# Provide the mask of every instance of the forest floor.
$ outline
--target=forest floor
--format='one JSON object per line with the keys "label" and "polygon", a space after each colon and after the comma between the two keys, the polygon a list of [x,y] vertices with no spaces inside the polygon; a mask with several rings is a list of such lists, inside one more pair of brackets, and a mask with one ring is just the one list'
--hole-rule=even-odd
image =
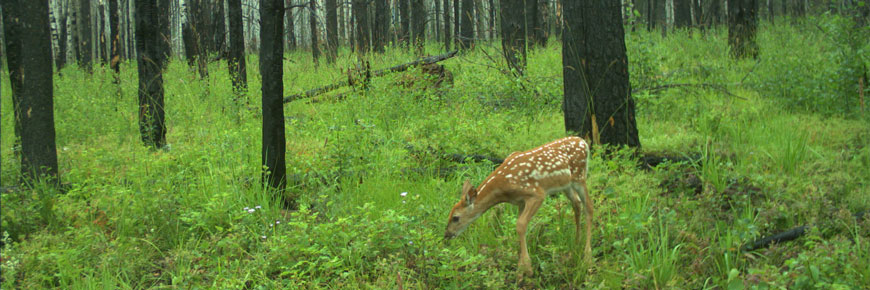
{"label": "forest floor", "polygon": [[[169,148],[153,151],[143,147],[138,131],[135,62],[123,62],[120,98],[108,68],[98,67],[91,76],[72,66],[55,78],[55,112],[60,176],[67,189],[63,195],[43,187],[2,193],[2,288],[308,289],[436,289],[501,288],[574,289],[584,288],[855,289],[870,286],[870,213],[860,220],[853,215],[870,208],[870,123],[856,92],[855,66],[870,65],[867,42],[855,42],[841,18],[823,17],[760,26],[758,60],[733,60],[729,55],[726,30],[674,32],[662,39],[660,33],[630,32],[626,35],[639,132],[643,153],[693,157],[693,161],[644,168],[627,152],[606,160],[594,152],[589,165],[590,194],[596,209],[591,262],[583,261],[581,244],[575,244],[571,206],[566,198],[549,198],[532,221],[527,239],[536,275],[516,284],[516,208],[504,204],[485,214],[460,237],[446,242],[442,238],[449,212],[465,179],[478,183],[494,168],[489,161],[459,163],[443,158],[442,153],[481,154],[500,158],[563,137],[561,46],[555,41],[531,51],[526,78],[503,74],[498,42],[484,42],[474,51],[442,62],[455,76],[453,84],[434,89],[418,69],[374,79],[369,86],[341,89],[344,99],[324,98],[316,104],[301,100],[285,105],[287,169],[300,210],[283,211],[274,194],[260,188],[260,81],[256,56],[248,56],[249,96],[235,102],[224,61],[209,64],[210,78],[203,80],[181,60],[173,59],[164,75]],[[313,65],[310,54],[303,51],[288,54],[284,69],[285,94],[290,95],[347,78],[343,71],[356,61],[345,50],[336,65]],[[2,185],[18,181],[18,163],[11,148],[13,124],[8,79],[4,69],[2,99]],[[802,225],[810,226],[801,238],[752,251],[740,251],[744,243]],[[370,57],[374,69],[413,60],[414,56],[398,48]],[[441,54],[440,45],[430,44],[427,53]]]}

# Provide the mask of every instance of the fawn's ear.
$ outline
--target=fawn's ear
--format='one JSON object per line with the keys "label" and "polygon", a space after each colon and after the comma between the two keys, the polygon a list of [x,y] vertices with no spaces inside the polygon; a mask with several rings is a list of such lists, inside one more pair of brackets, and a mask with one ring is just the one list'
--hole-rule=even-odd
{"label": "fawn's ear", "polygon": [[462,194],[465,199],[467,204],[473,204],[475,198],[477,194],[477,191],[475,187],[471,184],[470,180],[466,179],[463,185],[462,190]]}

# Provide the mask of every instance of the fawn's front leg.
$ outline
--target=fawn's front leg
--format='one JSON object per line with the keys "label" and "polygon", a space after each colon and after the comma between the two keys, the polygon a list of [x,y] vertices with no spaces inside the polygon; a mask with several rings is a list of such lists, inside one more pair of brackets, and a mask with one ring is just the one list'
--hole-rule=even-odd
{"label": "fawn's front leg", "polygon": [[531,265],[531,260],[528,251],[526,241],[526,234],[528,225],[531,219],[542,204],[544,195],[537,195],[528,198],[520,208],[523,210],[520,214],[517,220],[516,228],[518,236],[519,244],[518,271],[518,277],[521,281],[524,275],[532,276],[533,272]]}

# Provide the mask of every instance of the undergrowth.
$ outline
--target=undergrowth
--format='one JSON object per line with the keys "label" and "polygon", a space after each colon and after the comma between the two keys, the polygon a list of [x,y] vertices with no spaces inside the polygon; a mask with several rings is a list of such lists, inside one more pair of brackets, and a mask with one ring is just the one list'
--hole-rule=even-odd
{"label": "undergrowth", "polygon": [[[526,78],[517,78],[499,71],[498,42],[480,44],[477,49],[442,63],[455,75],[454,84],[434,89],[421,77],[410,88],[396,85],[404,76],[420,74],[418,69],[374,79],[367,87],[345,88],[315,103],[297,100],[285,106],[288,175],[301,210],[284,211],[273,193],[260,188],[260,82],[255,55],[248,56],[249,94],[234,101],[225,63],[210,63],[210,78],[203,80],[181,60],[173,59],[164,74],[169,147],[155,152],[142,147],[137,130],[135,62],[122,64],[120,97],[108,69],[98,66],[90,76],[72,65],[55,77],[55,111],[60,174],[67,190],[63,195],[41,185],[2,193],[2,288],[206,288],[235,289],[318,288],[497,289],[522,286],[549,289],[590,288],[754,288],[771,289],[856,288],[869,286],[870,221],[854,219],[854,214],[870,208],[870,127],[854,99],[855,58],[867,64],[865,43],[856,43],[840,17],[823,16],[796,23],[764,23],[759,30],[760,60],[730,60],[724,29],[675,32],[664,39],[657,33],[633,32],[626,36],[642,151],[694,158],[693,162],[665,164],[641,170],[630,153],[591,157],[589,185],[596,210],[592,262],[581,260],[581,245],[575,245],[571,205],[561,197],[548,199],[529,228],[529,248],[536,275],[516,285],[515,207],[503,205],[485,214],[457,240],[441,239],[449,211],[465,178],[479,183],[494,166],[487,161],[458,163],[441,158],[443,153],[481,154],[501,158],[563,136],[561,50],[557,41],[531,51]],[[284,81],[287,96],[346,78],[344,68],[353,67],[357,59],[344,50],[335,65],[314,65],[306,51],[288,53]],[[14,155],[8,76],[3,76],[2,184],[15,184],[19,165]],[[747,253],[739,251],[744,242],[802,225],[811,226],[804,238]],[[391,49],[369,59],[375,69],[414,59],[408,51]],[[440,53],[437,43],[429,45],[427,53]]]}

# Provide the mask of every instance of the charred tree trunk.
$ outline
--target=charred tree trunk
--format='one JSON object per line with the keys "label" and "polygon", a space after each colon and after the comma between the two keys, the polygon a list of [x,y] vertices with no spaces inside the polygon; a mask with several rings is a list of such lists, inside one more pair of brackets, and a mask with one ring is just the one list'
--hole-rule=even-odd
{"label": "charred tree trunk", "polygon": [[624,32],[621,20],[619,1],[564,1],[563,57],[564,97],[563,107],[566,129],[570,134],[582,136],[594,144],[625,145],[632,147],[640,147],[635,117],[634,102],[631,96]]}
{"label": "charred tree trunk", "polygon": [[369,52],[370,46],[370,28],[368,18],[367,0],[353,0],[353,11],[356,27],[357,52],[363,55]]}
{"label": "charred tree trunk", "polygon": [[263,174],[262,181],[265,186],[278,191],[284,202],[285,208],[296,209],[296,203],[285,194],[286,182],[285,143],[284,115],[282,98],[283,86],[283,47],[282,40],[284,7],[282,0],[263,0],[260,4],[261,27],[260,32],[261,49],[260,58],[260,70],[262,78],[262,110],[263,114],[262,137],[262,165],[266,170]]}
{"label": "charred tree trunk", "polygon": [[100,48],[99,48],[101,59],[101,65],[109,64],[109,54],[107,50],[107,38],[105,26],[105,5],[101,4],[99,7],[99,40]]}
{"label": "charred tree trunk", "polygon": [[473,4],[474,4],[472,0],[463,0],[461,10],[462,8],[461,17],[461,32],[460,41],[462,49],[469,49],[473,47],[474,43],[474,13]]}
{"label": "charred tree trunk", "polygon": [[538,32],[541,28],[539,24],[538,13],[538,7],[537,0],[524,0],[524,17],[525,21],[524,26],[526,34],[526,38],[530,47],[540,42],[538,38]]}
{"label": "charred tree trunk", "polygon": [[67,62],[67,52],[68,26],[67,24],[68,18],[67,14],[68,4],[63,1],[59,2],[60,7],[57,19],[58,39],[58,49],[56,57],[56,66],[59,73],[65,66]]}
{"label": "charred tree trunk", "polygon": [[247,90],[246,62],[245,57],[245,43],[243,33],[243,24],[241,0],[228,0],[229,32],[230,42],[228,56],[228,67],[231,78],[233,89],[237,96],[244,94]]}
{"label": "charred tree trunk", "polygon": [[755,37],[757,25],[757,0],[728,0],[728,20],[729,28],[728,39],[732,55],[736,58],[756,58],[758,53],[758,48],[755,42]]}
{"label": "charred tree trunk", "polygon": [[309,20],[311,40],[311,45],[313,61],[316,66],[319,62],[320,54],[319,38],[318,34],[319,34],[317,23],[317,10],[316,1],[310,0],[309,5]]}
{"label": "charred tree trunk", "polygon": [[26,76],[20,87],[21,91],[19,103],[16,108],[21,125],[21,170],[25,181],[44,181],[55,186],[59,185],[58,167],[54,124],[51,43],[48,0],[30,1],[23,5],[22,0],[4,1],[4,10],[10,6],[17,5],[19,13],[15,16],[20,23],[21,58],[20,67],[21,75]]}
{"label": "charred tree trunk", "polygon": [[165,67],[171,54],[171,26],[169,20],[169,16],[171,12],[169,0],[157,0],[157,17],[159,33],[159,42],[161,40],[159,57],[161,58],[160,63]]}
{"label": "charred tree trunk", "polygon": [[[109,11],[110,33],[110,47],[111,45],[110,67],[113,71],[113,84],[120,85],[120,75],[119,77],[120,69],[120,36],[119,13],[118,0],[109,0]],[[119,93],[117,97],[120,97],[120,86],[118,86]]]}
{"label": "charred tree trunk", "polygon": [[[218,57],[221,58],[226,55],[227,49],[226,39],[227,33],[227,29],[224,14],[225,16],[224,1],[222,0],[217,0],[213,5],[211,21],[213,31],[212,38],[213,42],[212,47],[212,51],[218,54]],[[171,44],[171,38],[167,37],[167,42]],[[170,25],[165,26],[170,28]]]}
{"label": "charred tree trunk", "polygon": [[92,45],[93,41],[91,36],[91,27],[90,23],[91,21],[90,13],[91,11],[90,0],[79,0],[79,10],[78,12],[79,18],[77,22],[78,30],[79,47],[78,62],[79,66],[83,67],[87,72],[92,73]]}
{"label": "charred tree trunk", "polygon": [[399,2],[400,22],[400,38],[399,42],[401,42],[402,46],[406,47],[410,47],[411,38],[410,3],[411,0],[396,0]]}
{"label": "charred tree trunk", "polygon": [[165,42],[160,39],[160,28],[156,25],[160,23],[157,3],[150,1],[136,1],[136,38],[137,58],[139,77],[139,126],[141,137],[145,145],[155,149],[164,148],[166,128],[165,123],[163,81],[162,76],[163,58],[161,54],[165,51],[162,46]]}
{"label": "charred tree trunk", "polygon": [[677,28],[685,28],[691,26],[691,0],[674,0],[674,26]]}
{"label": "charred tree trunk", "polygon": [[414,47],[417,55],[420,56],[423,56],[425,37],[426,12],[423,0],[411,0],[412,8],[411,14],[412,24],[412,35]]}
{"label": "charred tree trunk", "polygon": [[[5,45],[5,50],[7,61],[7,67],[9,74],[13,110],[14,126],[14,144],[20,144],[21,138],[21,129],[20,102],[22,98],[23,86],[22,58],[23,56],[23,38],[26,37],[23,26],[22,11],[20,1],[27,1],[25,0],[8,0],[3,3],[2,10]],[[18,146],[13,145],[13,151],[16,155],[20,153]]]}
{"label": "charred tree trunk", "polygon": [[450,13],[451,9],[449,3],[451,2],[448,0],[443,0],[444,28],[444,34],[443,32],[444,39],[444,47],[446,51],[450,51],[451,47],[452,40],[451,27],[451,17]]}
{"label": "charred tree trunk", "polygon": [[374,15],[375,19],[374,32],[374,50],[379,53],[383,53],[386,46],[389,40],[388,36],[389,30],[389,17],[391,13],[387,0],[375,0],[375,11]]}
{"label": "charred tree trunk", "polygon": [[286,34],[286,38],[287,42],[286,46],[288,50],[296,50],[298,44],[297,39],[295,33],[295,25],[294,10],[289,8],[289,7],[293,7],[293,0],[286,0],[286,6],[288,8],[285,12],[284,19],[286,27],[285,26]]}
{"label": "charred tree trunk", "polygon": [[326,23],[327,61],[330,63],[334,63],[337,57],[338,47],[339,45],[337,7],[336,0],[326,0],[325,4],[326,14]]}
{"label": "charred tree trunk", "polygon": [[526,51],[526,35],[523,26],[524,22],[523,11],[523,0],[501,0],[500,12],[501,16],[502,46],[503,50],[503,54],[510,68],[518,75],[523,75],[525,67]]}

